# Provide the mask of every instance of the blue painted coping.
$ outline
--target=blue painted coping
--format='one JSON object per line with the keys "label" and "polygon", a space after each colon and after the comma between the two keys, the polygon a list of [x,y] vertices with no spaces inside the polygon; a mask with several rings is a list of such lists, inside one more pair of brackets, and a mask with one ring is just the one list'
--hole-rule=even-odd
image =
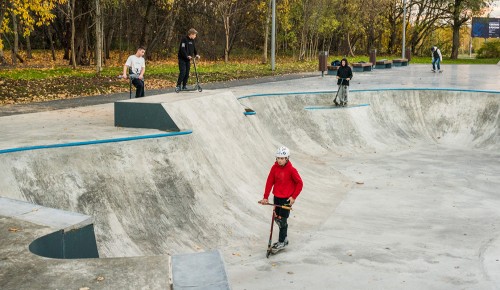
{"label": "blue painted coping", "polygon": [[257,113],[254,111],[250,112],[244,112],[244,115],[254,115]]}
{"label": "blue painted coping", "polygon": [[[441,91],[462,92],[468,92],[489,93],[500,94],[500,91],[486,90],[471,90],[465,89],[443,88],[381,88],[379,89],[374,89],[352,90],[348,92],[371,92],[394,91]],[[303,92],[299,92],[277,93],[273,93],[255,94],[243,96],[237,98],[238,100],[243,99],[257,97],[285,96],[288,95],[307,95],[311,94],[311,95],[332,93],[336,93],[337,91],[334,90],[330,91],[325,91]]]}
{"label": "blue painted coping", "polygon": [[132,141],[136,140],[149,139],[160,138],[174,136],[185,135],[190,134],[194,131],[190,130],[185,130],[187,131],[174,132],[137,136],[126,137],[107,139],[86,141],[65,143],[44,145],[32,146],[4,149],[0,150],[0,154],[13,153],[13,152],[30,151],[35,150],[56,148],[69,147],[73,147],[90,145],[110,143]]}

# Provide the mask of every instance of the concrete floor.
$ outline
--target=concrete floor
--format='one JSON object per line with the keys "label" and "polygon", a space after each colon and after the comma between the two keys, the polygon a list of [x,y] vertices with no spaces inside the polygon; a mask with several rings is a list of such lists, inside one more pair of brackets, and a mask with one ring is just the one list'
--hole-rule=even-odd
{"label": "concrete floor", "polygon": [[[189,135],[138,141],[26,151],[0,154],[0,196],[94,216],[96,236],[101,257],[124,257],[174,254],[219,248],[223,252],[232,289],[274,289],[281,286],[290,289],[500,289],[500,195],[500,84],[500,65],[445,65],[443,74],[432,73],[429,66],[412,66],[355,74],[351,87],[350,104],[369,103],[366,107],[313,111],[303,110],[308,105],[329,105],[336,89],[334,77],[313,75],[296,80],[256,84],[200,93],[185,93],[185,100],[168,101],[179,96],[163,95],[151,97],[167,103],[167,110],[182,128],[193,130]],[[113,104],[3,117],[0,118],[0,149],[137,136],[158,133],[154,130],[119,128],[113,127]],[[273,161],[274,149],[283,143],[292,150],[291,160],[303,177],[305,185],[290,219],[290,247],[278,255],[265,259],[271,209],[255,204],[261,197],[266,177]],[[252,116],[244,116],[240,102],[258,112]]]}

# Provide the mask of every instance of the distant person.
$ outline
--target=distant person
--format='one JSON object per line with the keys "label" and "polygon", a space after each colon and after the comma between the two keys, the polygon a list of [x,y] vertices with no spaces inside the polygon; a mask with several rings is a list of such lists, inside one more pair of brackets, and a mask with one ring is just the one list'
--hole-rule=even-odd
{"label": "distant person", "polygon": [[200,58],[197,52],[195,44],[195,39],[198,32],[193,28],[188,30],[187,36],[182,37],[179,47],[178,56],[179,72],[179,76],[177,82],[177,90],[186,90],[187,83],[189,78],[190,66],[190,62],[193,57]]}
{"label": "distant person", "polygon": [[442,60],[442,55],[440,49],[436,47],[438,46],[433,46],[432,48],[431,46],[432,60],[432,72],[436,72],[436,65],[439,72],[443,72],[442,71],[440,68],[440,63]]}
{"label": "distant person", "polygon": [[127,71],[128,69],[130,79],[132,83],[136,89],[136,93],[135,98],[144,97],[144,88],[144,84],[145,62],[144,55],[146,50],[142,46],[137,49],[136,54],[129,56],[123,68],[123,73],[122,77],[127,80]]}
{"label": "distant person", "polygon": [[335,104],[335,105],[346,106],[347,106],[348,102],[348,98],[349,82],[352,79],[353,75],[352,71],[350,67],[346,58],[343,58],[340,63],[340,66],[337,71],[337,85],[339,86],[338,93],[340,101],[338,104],[336,100],[334,100]]}
{"label": "distant person", "polygon": [[[273,198],[273,203],[277,205],[287,205],[292,206],[303,188],[303,182],[300,175],[289,160],[290,152],[287,147],[282,146],[277,149],[275,162],[270,171],[266,182],[263,199],[259,203],[264,205],[269,203],[268,199],[272,188]],[[278,207],[274,207],[275,221],[279,228],[279,241],[273,245],[273,249],[280,250],[288,245],[287,231],[288,227],[287,220],[291,211]]]}

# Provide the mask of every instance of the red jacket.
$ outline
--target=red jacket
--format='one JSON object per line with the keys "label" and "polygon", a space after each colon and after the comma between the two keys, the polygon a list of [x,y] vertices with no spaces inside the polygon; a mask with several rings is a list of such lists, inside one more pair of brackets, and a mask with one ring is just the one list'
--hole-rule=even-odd
{"label": "red jacket", "polygon": [[283,167],[276,162],[272,167],[268,176],[265,188],[264,197],[267,200],[273,187],[273,195],[280,198],[287,198],[292,197],[296,199],[300,193],[303,187],[303,182],[297,170],[293,166],[289,160]]}

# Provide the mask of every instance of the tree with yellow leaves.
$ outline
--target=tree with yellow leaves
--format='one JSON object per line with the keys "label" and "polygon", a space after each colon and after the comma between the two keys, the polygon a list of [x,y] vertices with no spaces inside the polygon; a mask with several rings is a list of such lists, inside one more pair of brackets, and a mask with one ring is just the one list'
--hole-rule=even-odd
{"label": "tree with yellow leaves", "polygon": [[19,40],[18,33],[19,33],[18,24],[22,24],[22,32],[24,36],[29,36],[36,26],[40,27],[41,26],[50,24],[55,18],[53,11],[56,5],[65,3],[68,0],[0,0],[0,62],[3,63],[5,62],[3,54],[4,44],[2,41],[3,35],[7,33],[12,33],[14,36],[14,42],[11,46],[13,53],[13,63],[16,64],[16,58],[21,59],[18,53],[18,44]]}

